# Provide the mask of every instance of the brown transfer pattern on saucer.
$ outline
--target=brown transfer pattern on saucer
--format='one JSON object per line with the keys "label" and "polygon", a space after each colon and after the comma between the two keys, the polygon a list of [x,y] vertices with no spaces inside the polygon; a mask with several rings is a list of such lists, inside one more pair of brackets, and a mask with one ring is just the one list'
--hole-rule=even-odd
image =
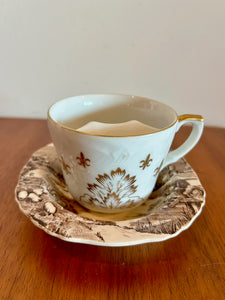
{"label": "brown transfer pattern on saucer", "polygon": [[105,214],[93,212],[79,205],[72,197],[68,190],[64,181],[59,161],[56,154],[53,144],[49,144],[34,153],[21,171],[18,183],[15,192],[17,202],[22,212],[37,226],[49,234],[67,241],[106,246],[123,246],[139,244],[150,242],[162,241],[177,235],[182,231],[190,226],[200,213],[205,203],[205,192],[195,172],[185,159],[181,159],[177,162],[167,167],[160,172],[155,189],[148,200],[135,209],[120,213],[114,214]]}

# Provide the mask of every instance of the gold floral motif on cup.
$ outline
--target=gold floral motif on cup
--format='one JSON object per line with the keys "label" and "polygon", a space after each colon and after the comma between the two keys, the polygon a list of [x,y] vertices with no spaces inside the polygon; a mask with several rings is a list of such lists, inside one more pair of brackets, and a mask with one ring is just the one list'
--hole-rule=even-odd
{"label": "gold floral motif on cup", "polygon": [[126,170],[121,170],[121,168],[117,168],[115,171],[113,170],[108,174],[104,173],[103,175],[99,174],[96,179],[96,183],[92,184],[88,183],[88,189],[89,193],[85,193],[84,195],[80,197],[80,201],[97,206],[103,208],[123,208],[132,206],[136,202],[142,199],[138,196],[133,195],[136,193],[137,187],[135,184],[136,180],[136,176],[132,176],[126,173]]}

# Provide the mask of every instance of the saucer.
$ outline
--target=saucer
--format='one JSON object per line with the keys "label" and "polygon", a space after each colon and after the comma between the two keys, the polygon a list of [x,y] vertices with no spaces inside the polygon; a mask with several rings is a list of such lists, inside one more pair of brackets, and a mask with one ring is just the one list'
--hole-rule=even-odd
{"label": "saucer", "polygon": [[162,170],[159,176],[154,190],[148,200],[139,207],[129,211],[116,214],[104,214],[91,211],[81,206],[74,200],[69,192],[65,183],[55,149],[53,144],[49,144],[34,153],[21,171],[15,192],[16,200],[22,212],[38,227],[51,235],[66,241],[103,246],[126,246],[152,242],[156,242],[163,241],[176,236],[184,230],[187,229],[200,214],[205,203],[205,191],[200,182],[198,177],[194,171],[184,158]]}

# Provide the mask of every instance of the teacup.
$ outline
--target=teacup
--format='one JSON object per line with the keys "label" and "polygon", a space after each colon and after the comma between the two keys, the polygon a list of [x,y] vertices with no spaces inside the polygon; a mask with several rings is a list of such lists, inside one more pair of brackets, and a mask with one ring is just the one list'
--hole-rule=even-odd
{"label": "teacup", "polygon": [[[196,115],[184,115],[178,116],[174,109],[160,102],[141,97],[125,95],[101,95],[89,95],[77,96],[65,99],[53,104],[48,111],[48,122],[50,133],[60,161],[65,181],[72,196],[83,206],[91,210],[106,213],[115,213],[134,208],[139,205],[149,197],[155,185],[159,172],[168,165],[175,162],[185,155],[193,148],[200,138],[204,125],[202,116]],[[155,129],[145,133],[129,132],[129,135],[114,135],[105,133],[89,132],[82,131],[86,124],[93,121],[103,123],[115,124],[127,122],[134,120]],[[192,130],[190,135],[182,145],[176,149],[169,152],[174,137],[179,128],[186,123],[192,123]]]}

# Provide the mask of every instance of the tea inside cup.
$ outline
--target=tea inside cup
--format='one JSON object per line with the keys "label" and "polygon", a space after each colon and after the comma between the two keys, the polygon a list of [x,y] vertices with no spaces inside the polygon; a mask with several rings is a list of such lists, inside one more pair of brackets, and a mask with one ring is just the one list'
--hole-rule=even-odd
{"label": "tea inside cup", "polygon": [[154,127],[144,124],[143,123],[136,120],[130,120],[130,121],[119,123],[107,123],[92,121],[77,129],[76,130],[80,132],[85,133],[96,135],[119,136],[131,136],[149,134],[157,131],[158,129]]}

